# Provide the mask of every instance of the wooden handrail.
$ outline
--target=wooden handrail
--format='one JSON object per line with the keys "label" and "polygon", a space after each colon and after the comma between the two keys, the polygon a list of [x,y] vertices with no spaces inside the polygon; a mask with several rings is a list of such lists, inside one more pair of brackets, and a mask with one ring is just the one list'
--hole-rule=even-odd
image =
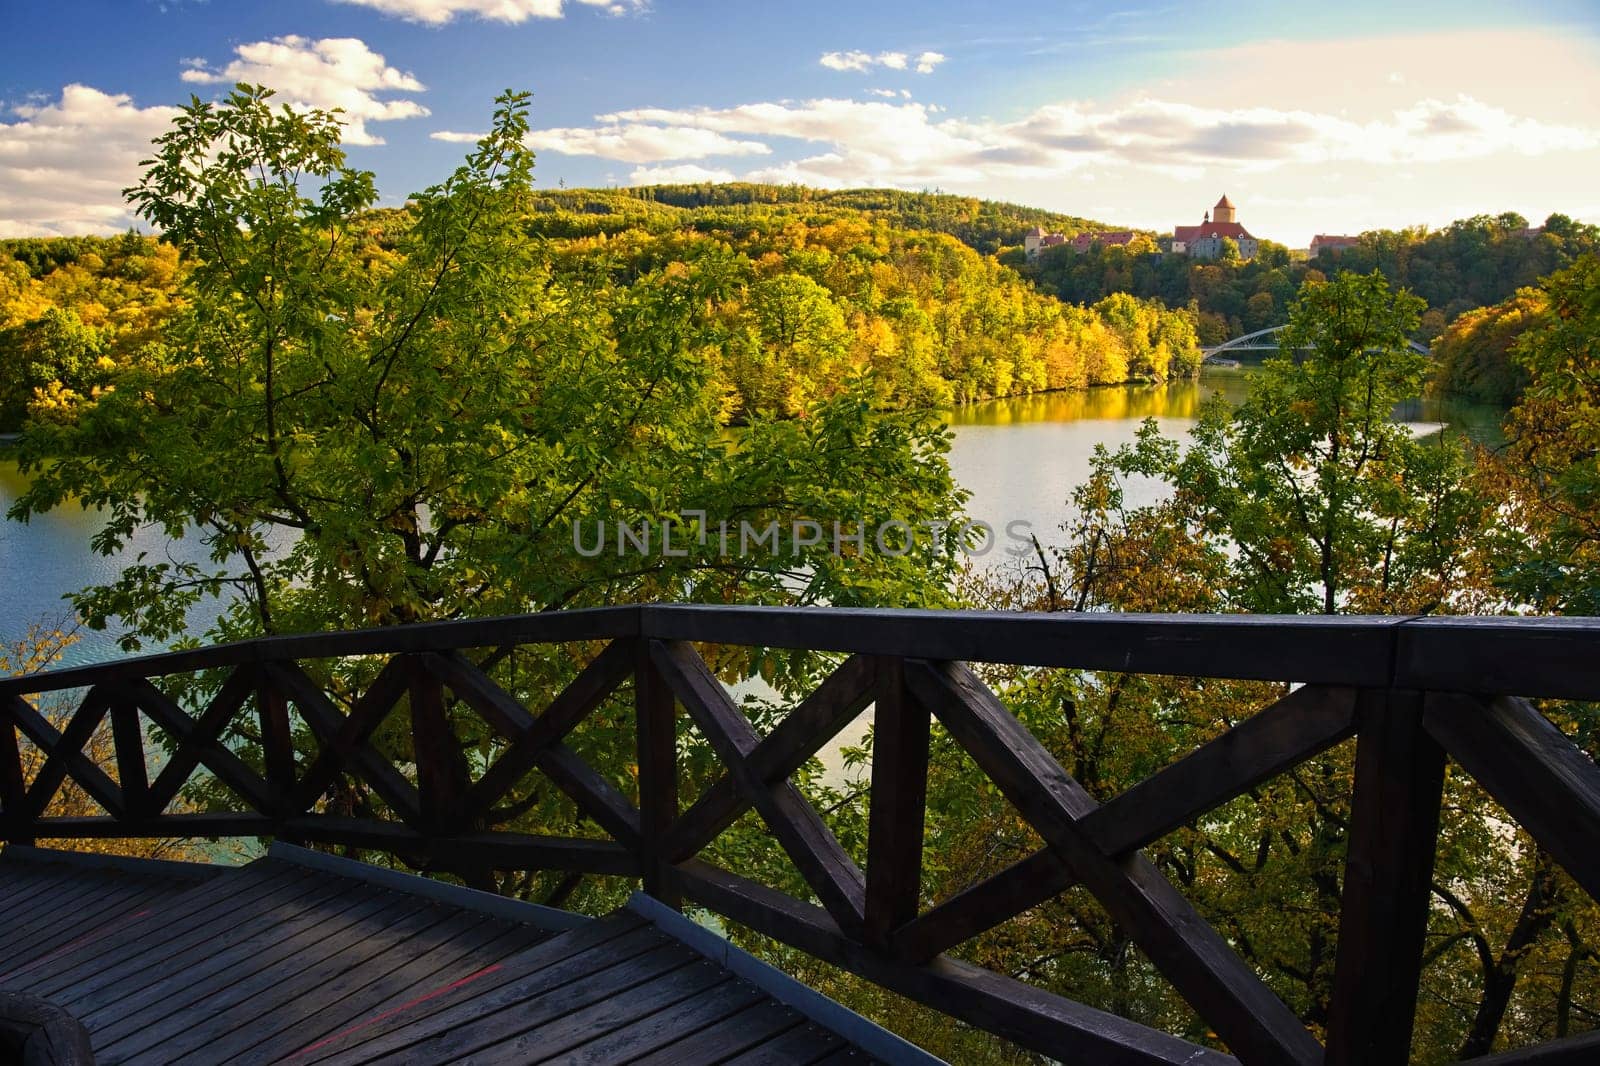
{"label": "wooden handrail", "polygon": [[[1410,1046],[1446,755],[1458,761],[1588,892],[1600,899],[1600,768],[1527,702],[1528,697],[1600,698],[1600,620],[1036,614],[648,605],[253,640],[0,680],[0,830],[11,843],[46,837],[268,836],[377,850],[472,877],[488,869],[545,869],[638,877],[657,899],[693,902],[916,1000],[1057,1058],[1146,1063],[1377,1064],[1405,1062]],[[1146,845],[1354,735],[1357,748],[1337,962],[1324,1046],[1141,853]],[[970,662],[1294,683],[1282,699],[1105,803],[1095,801],[966,664]],[[1230,1050],[1212,1051],[946,957],[943,953],[1075,885],[1091,893]],[[930,726],[936,720],[1045,843],[1038,852],[948,898],[927,906],[921,881]],[[790,776],[870,704],[877,718],[865,871],[853,861]],[[696,648],[703,645],[816,650],[848,656],[763,737],[732,700]],[[463,650],[583,642],[604,646],[562,691],[534,709],[496,683]],[[811,899],[792,897],[701,860],[710,841],[750,809],[756,811],[806,882]],[[637,797],[625,795],[566,742],[576,727],[630,683],[636,729]],[[493,830],[489,814],[531,773],[543,774],[607,840]],[[725,771],[684,808],[678,794],[677,715],[691,719]],[[376,657],[365,691],[343,708],[314,682],[314,660]],[[240,798],[240,811],[166,814],[169,804],[201,767]],[[445,695],[499,742],[494,760],[472,768],[453,739]],[[322,802],[341,777],[361,782],[389,815],[359,819],[326,812]],[[408,716],[416,770],[403,772],[371,739],[399,708]],[[109,812],[92,818],[46,817],[52,798],[69,779]],[[206,706],[185,708],[158,683],[202,671],[212,672]],[[141,718],[176,745],[155,776],[146,764]],[[106,721],[115,741],[115,778],[82,751]],[[33,703],[50,691],[77,702],[59,729]],[[292,712],[308,726],[317,746],[297,763],[288,732]],[[260,752],[225,739],[236,721],[259,723]],[[31,778],[22,771],[24,743],[45,755]]]}

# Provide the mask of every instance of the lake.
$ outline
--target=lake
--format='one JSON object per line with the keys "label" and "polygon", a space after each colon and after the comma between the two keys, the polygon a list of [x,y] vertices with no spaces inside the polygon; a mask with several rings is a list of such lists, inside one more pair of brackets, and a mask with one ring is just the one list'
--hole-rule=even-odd
{"label": "lake", "polygon": [[[989,402],[958,409],[948,416],[955,437],[949,458],[956,480],[973,494],[968,506],[971,516],[1003,531],[1008,522],[1023,520],[1046,545],[1059,540],[1059,527],[1068,517],[1067,494],[1088,476],[1090,457],[1097,443],[1111,448],[1132,441],[1143,418],[1155,418],[1165,433],[1181,437],[1194,423],[1201,401],[1216,392],[1235,402],[1243,397],[1251,369],[1206,367],[1198,381],[1108,387]],[[0,520],[0,643],[18,640],[33,622],[59,623],[71,617],[64,594],[113,579],[121,562],[145,553],[147,562],[198,557],[201,551],[192,542],[171,543],[157,531],[142,531],[118,560],[91,552],[89,541],[98,525],[94,514],[68,506],[24,524]],[[1421,430],[1442,422],[1453,423],[1479,440],[1492,440],[1498,431],[1499,411],[1479,405],[1420,402],[1399,413]],[[118,657],[114,634],[87,632],[66,656],[70,665]],[[15,464],[0,453],[0,516],[26,487]],[[1130,499],[1136,503],[1155,499],[1158,485],[1130,485]],[[191,624],[203,630],[217,608],[211,603],[198,608]],[[1004,558],[998,550],[988,557],[997,562]]]}

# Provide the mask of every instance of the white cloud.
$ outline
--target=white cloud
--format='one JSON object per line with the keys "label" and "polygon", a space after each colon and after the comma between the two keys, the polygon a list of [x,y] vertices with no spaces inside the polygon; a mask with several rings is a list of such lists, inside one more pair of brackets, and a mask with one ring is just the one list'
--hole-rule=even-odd
{"label": "white cloud", "polygon": [[1005,130],[1040,152],[1089,153],[1107,160],[1150,165],[1218,165],[1255,169],[1294,163],[1353,162],[1383,164],[1464,160],[1505,152],[1529,155],[1588,148],[1600,143],[1600,131],[1537,121],[1461,96],[1451,102],[1428,98],[1366,122],[1312,111],[1265,108],[1210,108],[1146,98],[1121,108],[1102,110],[1076,103],[1046,106]]}
{"label": "white cloud", "polygon": [[630,183],[636,185],[667,184],[682,184],[706,182],[729,182],[735,180],[735,175],[730,170],[705,168],[695,164],[682,164],[673,166],[637,167],[630,174]]}
{"label": "white cloud", "polygon": [[636,109],[597,116],[598,128],[537,131],[532,138],[566,152],[642,163],[655,158],[693,158],[688,153],[647,155],[638,146],[660,141],[690,144],[690,132],[786,138],[821,146],[821,152],[751,173],[822,184],[959,185],[1000,178],[1036,178],[1065,175],[1089,166],[1131,165],[1191,181],[1210,167],[1244,173],[1292,164],[1366,163],[1385,166],[1470,160],[1495,155],[1533,156],[1600,146],[1600,129],[1557,124],[1520,116],[1462,95],[1453,101],[1422,99],[1381,117],[1360,121],[1331,113],[1265,108],[1214,108],[1147,98],[1109,107],[1081,101],[1047,105],[1018,120],[1002,123],[941,117],[936,107],[920,103],[829,99],[693,109]]}
{"label": "white cloud", "polygon": [[449,143],[466,143],[475,144],[484,138],[487,134],[476,132],[470,132],[442,130],[430,132],[429,138]]}
{"label": "white cloud", "polygon": [[[334,0],[338,2],[368,7],[392,16],[432,25],[446,24],[461,16],[517,24],[532,18],[556,19],[564,16],[564,0]],[[621,15],[640,10],[646,6],[646,0],[575,0],[579,4],[600,9],[611,15]]]}
{"label": "white cloud", "polygon": [[912,93],[908,90],[900,90],[880,88],[872,88],[867,90],[869,94],[888,99],[912,99]]}
{"label": "white cloud", "polygon": [[302,108],[343,109],[344,143],[355,145],[383,144],[383,139],[367,131],[366,123],[426,116],[430,111],[412,99],[381,99],[379,94],[422,92],[425,87],[413,76],[388,65],[384,57],[356,38],[329,38],[317,40],[291,35],[237,46],[234,59],[219,70],[204,64],[183,70],[181,80],[196,84],[229,84],[239,82],[262,84],[278,90],[285,101]]}
{"label": "white cloud", "polygon": [[822,66],[838,71],[851,71],[866,72],[875,62],[874,56],[869,53],[857,51],[848,52],[831,52],[823,54],[819,61]]}
{"label": "white cloud", "polygon": [[[714,131],[687,125],[679,126],[632,123],[619,123],[596,128],[555,128],[531,131],[527,138],[530,147],[573,155],[597,156],[626,162],[645,163],[683,159],[698,159],[710,156],[745,156],[770,154],[771,149],[763,142],[735,139]],[[438,138],[464,140],[463,134]]]}
{"label": "white cloud", "polygon": [[857,50],[824,53],[819,60],[820,65],[836,71],[865,73],[876,67],[903,72],[913,65],[918,74],[928,74],[947,58],[938,52],[924,51],[913,59],[903,52],[886,51],[875,54]]}
{"label": "white cloud", "polygon": [[138,108],[126,94],[111,94],[75,83],[64,87],[58,101],[14,107],[15,121],[0,121],[0,236],[51,234],[111,233],[127,227],[131,218],[120,191],[138,180],[140,160],[149,157],[152,139],[168,130],[178,110],[168,107]]}

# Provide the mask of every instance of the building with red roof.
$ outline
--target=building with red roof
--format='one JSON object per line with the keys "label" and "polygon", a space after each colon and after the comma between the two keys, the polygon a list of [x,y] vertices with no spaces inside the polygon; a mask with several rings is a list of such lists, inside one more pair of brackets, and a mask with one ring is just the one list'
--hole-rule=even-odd
{"label": "building with red roof", "polygon": [[1087,251],[1092,245],[1111,246],[1124,246],[1132,242],[1135,236],[1134,231],[1116,231],[1090,232],[1086,231],[1078,234],[1067,243],[1077,252]]}
{"label": "building with red roof", "polygon": [[1317,234],[1312,240],[1309,247],[1309,257],[1316,258],[1322,250],[1328,250],[1332,252],[1339,252],[1361,245],[1359,236]]}
{"label": "building with red roof", "polygon": [[1128,245],[1136,235],[1133,231],[1082,232],[1069,239],[1060,233],[1048,233],[1036,226],[1024,233],[1024,247],[1027,258],[1033,259],[1045,248],[1065,245],[1077,252],[1087,251],[1092,245],[1098,244],[1103,246]]}
{"label": "building with red roof", "polygon": [[1183,253],[1198,259],[1212,259],[1220,257],[1225,237],[1236,241],[1241,259],[1247,260],[1254,257],[1258,249],[1258,241],[1236,219],[1236,211],[1225,194],[1198,226],[1174,226],[1171,250],[1176,253]]}

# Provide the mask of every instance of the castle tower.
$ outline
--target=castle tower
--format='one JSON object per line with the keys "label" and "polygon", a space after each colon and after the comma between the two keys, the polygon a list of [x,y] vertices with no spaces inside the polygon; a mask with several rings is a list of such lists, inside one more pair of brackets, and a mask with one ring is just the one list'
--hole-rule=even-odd
{"label": "castle tower", "polygon": [[1218,223],[1236,223],[1235,209],[1225,194],[1214,207],[1214,221]]}

